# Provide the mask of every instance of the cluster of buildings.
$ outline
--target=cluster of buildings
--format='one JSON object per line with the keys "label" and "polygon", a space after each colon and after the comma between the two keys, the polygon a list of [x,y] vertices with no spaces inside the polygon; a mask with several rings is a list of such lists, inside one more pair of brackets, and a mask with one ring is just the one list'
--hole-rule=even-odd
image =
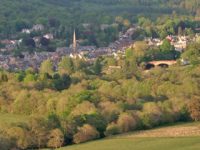
{"label": "cluster of buildings", "polygon": [[[0,47],[0,53],[4,53],[9,54],[7,53],[12,53],[12,51],[16,48],[21,45],[22,41],[22,39],[16,40],[12,40],[7,39],[3,40],[0,40],[0,44],[4,46],[2,47]],[[40,24],[38,24],[34,25],[31,29],[24,29],[20,32],[22,33],[25,34],[31,34],[29,33],[36,31],[34,32],[42,31],[46,28],[44,26]],[[44,33],[43,37],[49,40],[53,40],[54,38],[53,34],[49,33],[45,34]],[[34,38],[33,36],[34,43],[35,41],[36,46],[39,46],[39,43],[41,39],[41,36],[35,36]]]}
{"label": "cluster of buildings", "polygon": [[[17,57],[12,54],[14,53],[9,53],[5,55],[4,51],[5,52],[10,52],[19,44],[21,44],[22,40],[4,40],[0,41],[2,43],[6,45],[6,47],[1,49],[0,50],[1,51],[0,56],[0,68],[2,68],[8,70],[12,70],[16,71],[20,70],[24,70],[30,67],[35,68],[33,69],[38,69],[43,61],[47,59],[50,59],[54,65],[56,67],[59,61],[61,60],[62,56],[66,56],[66,55],[72,58],[77,58],[84,59],[92,61],[96,58],[103,55],[112,55],[116,56],[118,52],[119,53],[123,53],[126,47],[130,46],[133,42],[131,36],[135,30],[135,26],[126,31],[128,32],[123,34],[121,33],[118,40],[112,43],[107,47],[102,47],[98,48],[95,46],[79,46],[77,43],[76,34],[74,30],[73,42],[71,46],[69,47],[58,47],[55,52],[35,52],[31,54],[27,52],[22,52],[20,56]],[[39,25],[35,25],[32,29],[23,29],[22,32],[28,34],[32,32],[32,30],[36,31],[37,30],[44,30],[43,26]],[[48,39],[53,39],[53,35],[49,34],[44,34],[46,35],[42,36]],[[36,44],[37,43],[38,43],[39,38],[35,37],[33,38]],[[10,47],[10,49],[7,48]]]}
{"label": "cluster of buildings", "polygon": [[[171,45],[173,45],[176,51],[178,51],[182,53],[186,48],[188,44],[192,42],[192,41],[196,41],[200,36],[199,34],[196,34],[194,38],[192,38],[189,36],[180,36],[170,35],[165,38],[170,41]],[[146,38],[145,40],[148,44],[150,46],[157,46],[157,47],[162,45],[163,44],[163,40],[162,40],[158,38]]]}
{"label": "cluster of buildings", "polygon": [[34,26],[30,29],[27,28],[22,30],[22,33],[30,34],[31,32],[36,31],[37,32],[38,31],[42,31],[46,28],[41,24],[35,24],[37,25],[32,25]]}
{"label": "cluster of buildings", "polygon": [[[38,69],[43,61],[47,59],[51,59],[55,67],[56,67],[61,58],[66,55],[72,58],[76,58],[85,59],[92,62],[96,58],[103,55],[118,57],[118,54],[124,55],[125,49],[133,45],[132,35],[140,27],[134,25],[124,33],[120,33],[117,41],[110,43],[108,47],[101,47],[97,48],[96,46],[79,46],[77,42],[76,34],[74,30],[73,42],[70,47],[58,47],[55,52],[36,52],[31,54],[27,52],[23,52],[20,56],[16,57],[11,53],[5,54],[5,53],[13,50],[17,45],[21,44],[22,40],[4,40],[0,41],[6,47],[0,49],[0,68],[17,71],[18,70],[24,70],[30,67],[35,68],[33,69]],[[182,52],[186,47],[188,43],[194,40],[186,36],[168,36],[167,38],[175,48],[177,51]],[[162,45],[163,41],[161,39],[149,38],[145,39],[149,46],[158,46]],[[35,25],[30,29],[23,29],[22,32],[28,34],[29,34],[33,31],[40,31],[44,30],[44,25]],[[42,36],[46,38],[46,39],[53,40],[53,35],[49,33]],[[34,37],[33,40],[37,43],[40,37]],[[102,29],[106,28],[106,25],[101,25]],[[196,36],[195,38],[200,37]],[[88,26],[87,24],[84,26]]]}

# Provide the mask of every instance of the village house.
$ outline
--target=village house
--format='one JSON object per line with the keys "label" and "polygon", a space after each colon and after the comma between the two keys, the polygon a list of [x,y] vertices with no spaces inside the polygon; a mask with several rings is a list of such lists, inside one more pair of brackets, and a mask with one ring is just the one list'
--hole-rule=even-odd
{"label": "village house", "polygon": [[21,32],[26,34],[30,34],[31,33],[31,29],[22,29],[22,31]]}
{"label": "village house", "polygon": [[82,25],[85,29],[89,29],[91,26],[91,24],[87,23],[83,23]]}
{"label": "village house", "polygon": [[162,45],[163,41],[161,39],[155,38],[146,38],[145,40],[149,46],[158,46]]}
{"label": "village house", "polygon": [[47,35],[46,33],[43,37],[50,40],[53,40],[54,38],[53,34],[49,33]]}
{"label": "village house", "polygon": [[31,30],[32,31],[40,31],[44,30],[44,26],[41,24],[37,24],[33,26]]}

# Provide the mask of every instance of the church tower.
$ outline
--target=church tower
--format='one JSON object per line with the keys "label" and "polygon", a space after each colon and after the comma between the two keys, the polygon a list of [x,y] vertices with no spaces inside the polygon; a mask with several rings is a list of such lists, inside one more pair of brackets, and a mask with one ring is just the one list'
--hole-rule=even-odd
{"label": "church tower", "polygon": [[77,46],[76,39],[76,33],[74,29],[73,40],[73,52],[75,55]]}

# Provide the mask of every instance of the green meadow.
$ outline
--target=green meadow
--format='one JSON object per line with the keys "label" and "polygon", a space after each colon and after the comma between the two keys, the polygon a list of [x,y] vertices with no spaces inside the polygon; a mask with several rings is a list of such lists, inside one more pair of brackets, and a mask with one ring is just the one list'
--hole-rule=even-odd
{"label": "green meadow", "polygon": [[139,131],[129,133],[112,137],[105,139],[86,143],[77,145],[67,146],[60,149],[61,150],[199,150],[200,148],[200,123],[198,122],[196,123],[180,123],[180,124],[163,127],[161,127],[149,130]]}

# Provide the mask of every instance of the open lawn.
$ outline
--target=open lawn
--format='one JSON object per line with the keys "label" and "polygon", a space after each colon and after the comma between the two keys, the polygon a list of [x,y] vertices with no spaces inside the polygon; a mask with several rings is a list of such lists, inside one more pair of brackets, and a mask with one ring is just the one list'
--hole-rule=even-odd
{"label": "open lawn", "polygon": [[82,144],[64,147],[59,150],[200,150],[200,123],[190,123],[188,124],[181,124],[173,126],[163,127],[155,129],[143,131],[139,131],[125,134],[101,140],[99,140]]}
{"label": "open lawn", "polygon": [[92,142],[87,143],[78,145],[70,146],[69,146],[65,148],[61,148],[60,150],[199,150],[200,148],[200,137],[189,137],[185,138],[186,137],[182,138],[138,138],[118,139],[111,139],[103,140]]}

